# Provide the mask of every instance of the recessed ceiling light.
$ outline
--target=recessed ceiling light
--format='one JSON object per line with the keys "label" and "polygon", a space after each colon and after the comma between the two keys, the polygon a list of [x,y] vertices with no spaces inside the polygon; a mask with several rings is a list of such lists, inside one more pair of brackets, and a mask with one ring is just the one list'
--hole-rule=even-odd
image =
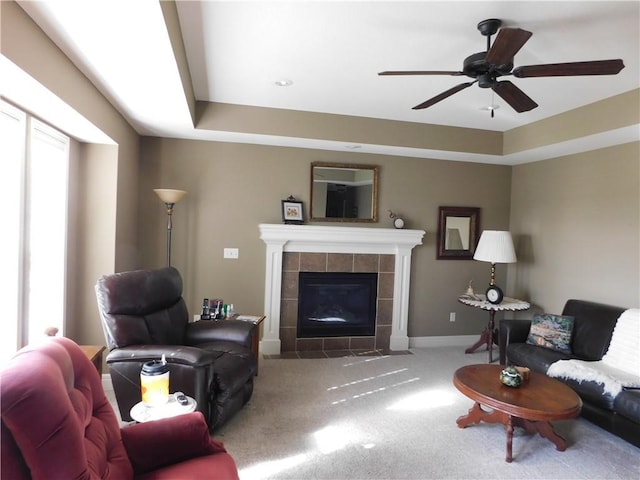
{"label": "recessed ceiling light", "polygon": [[287,87],[292,85],[293,83],[293,81],[289,79],[280,79],[275,82],[276,85],[282,87]]}

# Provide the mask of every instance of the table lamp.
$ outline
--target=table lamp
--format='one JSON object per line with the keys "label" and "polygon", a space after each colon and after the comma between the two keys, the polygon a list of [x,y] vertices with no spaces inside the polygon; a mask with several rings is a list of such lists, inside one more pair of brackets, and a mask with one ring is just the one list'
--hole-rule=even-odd
{"label": "table lamp", "polygon": [[167,266],[171,266],[171,244],[172,222],[172,214],[174,205],[180,201],[187,193],[187,191],[171,189],[154,189],[154,191],[158,196],[163,203],[164,201],[167,211],[168,218],[167,225]]}
{"label": "table lamp", "polygon": [[486,297],[489,302],[496,304],[501,303],[504,295],[501,289],[495,283],[495,263],[513,263],[517,262],[514,246],[510,232],[506,231],[485,230],[482,233],[473,258],[477,260],[491,263],[491,276],[490,285],[486,292]]}

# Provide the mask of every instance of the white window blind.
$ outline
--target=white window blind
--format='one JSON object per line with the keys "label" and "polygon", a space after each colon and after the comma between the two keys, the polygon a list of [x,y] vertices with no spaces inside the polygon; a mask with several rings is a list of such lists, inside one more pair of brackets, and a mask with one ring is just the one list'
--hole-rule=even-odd
{"label": "white window blind", "polygon": [[9,310],[6,314],[1,342],[3,364],[19,347],[43,337],[46,326],[56,327],[64,334],[64,312],[66,249],[69,138],[54,129],[5,102],[0,101],[0,151],[8,194],[4,203],[5,211],[3,222],[6,228],[2,236],[2,251],[8,254],[8,273],[3,280],[3,291],[8,293]]}

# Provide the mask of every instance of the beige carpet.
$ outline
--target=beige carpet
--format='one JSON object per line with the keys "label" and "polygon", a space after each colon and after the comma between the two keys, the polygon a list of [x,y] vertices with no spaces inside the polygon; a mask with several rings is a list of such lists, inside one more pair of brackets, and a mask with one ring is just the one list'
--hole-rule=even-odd
{"label": "beige carpet", "polygon": [[465,356],[461,347],[414,349],[412,355],[326,359],[261,360],[260,374],[256,379],[254,394],[249,404],[214,436],[223,441],[236,460],[242,479],[428,479],[432,478],[497,479],[591,479],[640,478],[640,450],[583,419],[558,422],[555,429],[569,441],[566,452],[558,452],[550,441],[517,429],[513,444],[514,461],[510,465],[504,461],[506,437],[503,426],[484,424],[458,429],[455,420],[472,406],[472,402],[456,390],[451,381],[454,369],[465,364],[487,362],[486,350]]}
{"label": "beige carpet", "polygon": [[556,431],[567,438],[570,447],[564,452],[558,452],[550,441],[517,429],[513,443],[514,462],[509,464],[504,461],[506,437],[503,426],[484,424],[458,429],[455,420],[472,406],[472,401],[457,391],[451,381],[454,369],[466,364],[487,362],[486,350],[465,356],[462,347],[412,349],[413,355],[311,359],[262,359],[252,399],[244,409],[213,436],[224,443],[237,462],[242,480],[273,479],[631,479],[640,478],[640,450],[583,419],[556,422]]}

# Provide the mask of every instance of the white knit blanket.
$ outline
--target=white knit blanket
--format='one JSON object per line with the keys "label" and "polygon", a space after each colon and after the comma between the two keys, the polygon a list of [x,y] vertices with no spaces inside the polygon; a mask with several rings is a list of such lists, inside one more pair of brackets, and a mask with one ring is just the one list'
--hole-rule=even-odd
{"label": "white knit blanket", "polygon": [[562,360],[552,363],[547,372],[547,376],[559,378],[569,378],[579,382],[586,381],[592,381],[603,385],[604,392],[615,398],[621,391],[623,387],[640,388],[640,309],[628,309],[618,319],[612,335],[611,341],[607,352],[600,361]]}

